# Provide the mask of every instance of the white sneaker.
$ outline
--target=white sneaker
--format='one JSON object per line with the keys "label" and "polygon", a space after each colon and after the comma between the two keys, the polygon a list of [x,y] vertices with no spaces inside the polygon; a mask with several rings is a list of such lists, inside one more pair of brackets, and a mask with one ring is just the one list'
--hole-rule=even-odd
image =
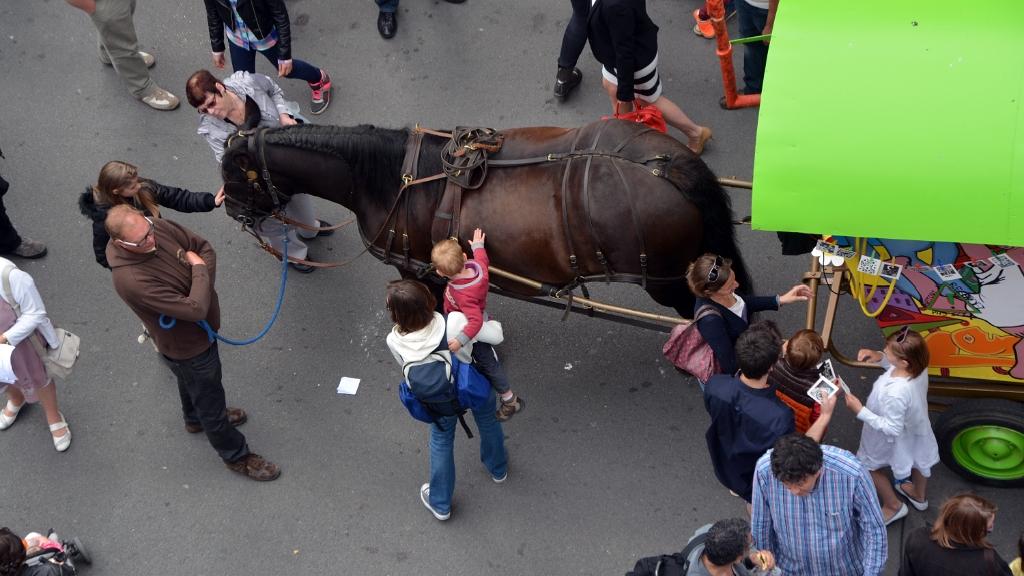
{"label": "white sneaker", "polygon": [[429,483],[426,483],[421,486],[420,492],[421,500],[424,505],[433,515],[437,520],[444,521],[450,519],[450,512],[444,514],[440,513],[434,508],[433,508],[429,502],[429,495],[430,487]]}
{"label": "white sneaker", "polygon": [[147,94],[141,97],[142,102],[154,109],[161,110],[173,110],[179,106],[179,99],[174,95],[158,86],[154,85]]}

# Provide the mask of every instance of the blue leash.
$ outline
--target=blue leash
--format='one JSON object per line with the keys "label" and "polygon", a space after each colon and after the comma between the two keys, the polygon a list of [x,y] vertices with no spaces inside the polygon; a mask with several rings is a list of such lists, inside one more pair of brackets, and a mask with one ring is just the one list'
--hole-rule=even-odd
{"label": "blue leash", "polygon": [[[286,232],[284,237],[281,280],[278,298],[272,316],[264,328],[254,337],[243,340],[236,340],[221,335],[214,331],[205,320],[201,320],[196,323],[205,330],[211,343],[217,340],[236,346],[248,345],[256,342],[265,336],[276,321],[283,303],[287,282],[287,275],[289,262],[288,257],[288,237]],[[175,326],[177,319],[166,315],[161,314],[158,321],[161,328],[167,330]]]}

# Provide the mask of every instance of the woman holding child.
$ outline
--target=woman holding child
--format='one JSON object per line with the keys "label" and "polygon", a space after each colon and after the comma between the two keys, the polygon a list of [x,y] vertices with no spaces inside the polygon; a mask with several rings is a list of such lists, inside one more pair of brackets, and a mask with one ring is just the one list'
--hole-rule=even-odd
{"label": "woman holding child", "polygon": [[[415,388],[416,373],[426,373],[415,368],[437,363],[450,374],[451,356],[445,318],[435,310],[436,300],[425,285],[412,280],[392,281],[387,288],[387,308],[394,325],[386,340],[388,346],[409,382],[411,388]],[[423,504],[437,519],[443,521],[449,519],[455,482],[454,441],[458,416],[449,406],[433,405],[423,402],[435,420],[430,426],[430,481],[420,487],[420,497]],[[480,437],[481,460],[496,483],[504,482],[507,477],[508,464],[501,424],[497,421],[494,408],[495,399],[492,393],[486,408],[472,411]]]}

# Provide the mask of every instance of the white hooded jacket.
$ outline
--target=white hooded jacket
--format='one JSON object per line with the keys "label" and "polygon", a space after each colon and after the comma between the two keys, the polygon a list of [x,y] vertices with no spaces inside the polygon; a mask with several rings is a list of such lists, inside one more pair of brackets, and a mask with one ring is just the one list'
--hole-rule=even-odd
{"label": "white hooded jacket", "polygon": [[412,366],[429,362],[439,361],[441,356],[445,359],[449,376],[450,370],[451,357],[446,344],[446,327],[444,318],[439,312],[434,312],[430,324],[420,330],[405,334],[399,334],[397,324],[387,336],[386,342],[396,361],[403,370],[404,375],[408,378],[408,371]]}

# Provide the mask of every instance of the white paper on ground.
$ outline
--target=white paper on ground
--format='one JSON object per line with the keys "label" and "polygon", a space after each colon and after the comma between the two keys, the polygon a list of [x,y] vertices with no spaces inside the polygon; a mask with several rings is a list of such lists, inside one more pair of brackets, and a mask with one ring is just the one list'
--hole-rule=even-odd
{"label": "white paper on ground", "polygon": [[12,360],[12,355],[15,349],[14,346],[7,344],[0,344],[0,382],[11,384],[9,383],[15,383],[17,379],[13,371]]}
{"label": "white paper on ground", "polygon": [[360,378],[342,377],[337,388],[337,394],[347,394],[352,395],[356,394],[358,388],[360,383]]}

